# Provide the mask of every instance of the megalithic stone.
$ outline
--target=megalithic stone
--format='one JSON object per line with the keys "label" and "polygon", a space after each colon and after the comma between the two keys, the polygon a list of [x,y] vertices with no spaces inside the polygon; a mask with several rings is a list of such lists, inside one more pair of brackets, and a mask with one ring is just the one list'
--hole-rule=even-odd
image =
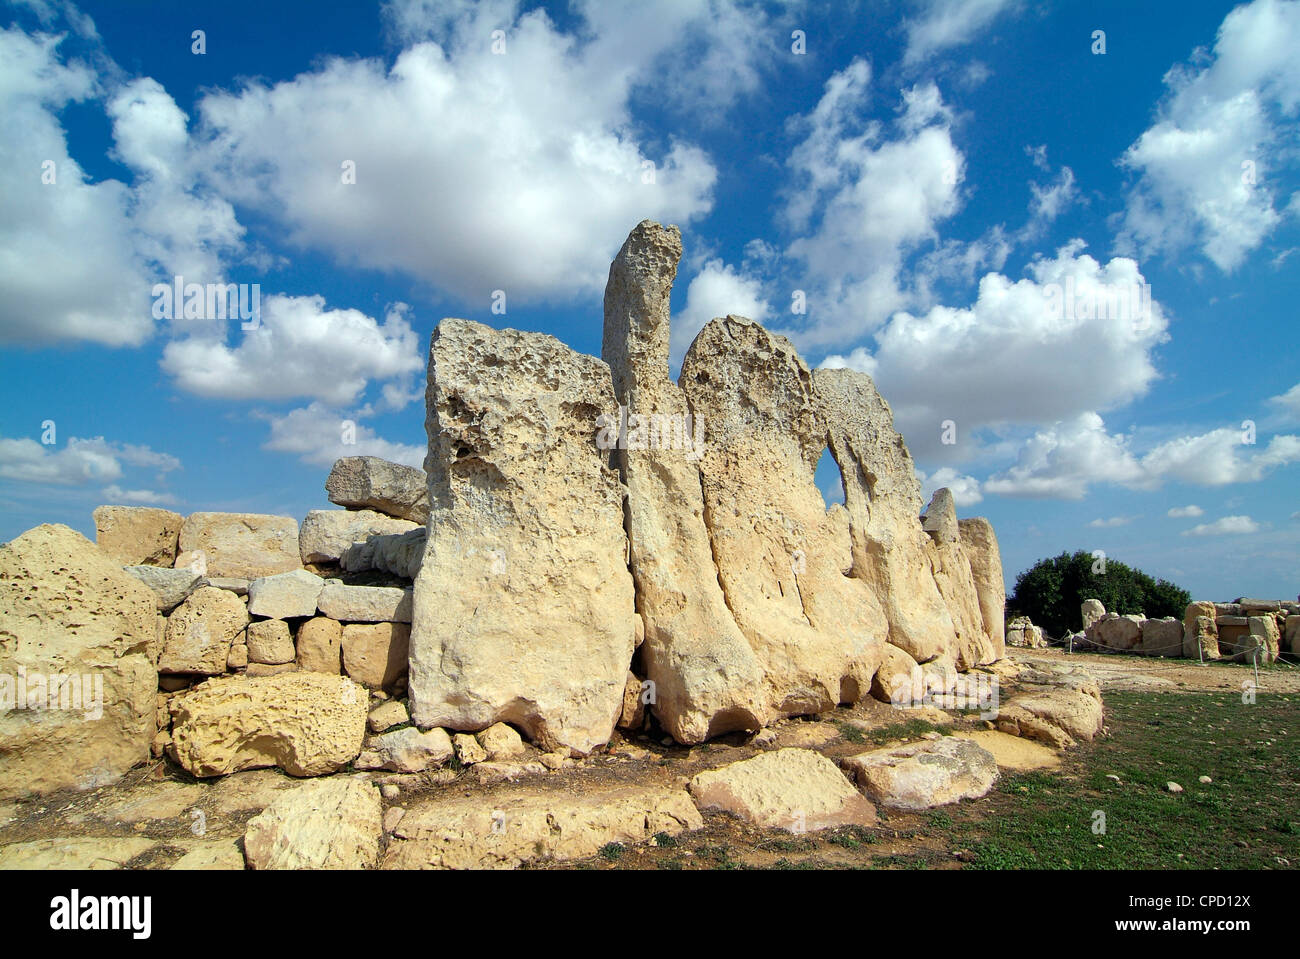
{"label": "megalithic stone", "polygon": [[969,561],[985,630],[997,659],[1005,657],[1005,583],[998,541],[990,521],[981,516],[959,520],[960,539]]}
{"label": "megalithic stone", "polygon": [[956,661],[957,636],[952,617],[936,583],[927,538],[919,518],[922,498],[912,459],[900,434],[894,429],[892,411],[867,374],[852,370],[827,368],[813,371],[813,384],[821,412],[826,422],[830,451],[840,468],[850,526],[853,574],[867,584],[882,606],[888,625],[888,641],[919,662],[927,662],[946,655]]}
{"label": "megalithic stone", "polygon": [[583,754],[608,741],[621,711],[626,677],[634,646],[634,590],[626,559],[622,488],[617,473],[596,443],[598,417],[616,407],[609,368],[602,360],[573,352],[553,337],[445,318],[431,337],[427,397],[429,534],[425,554],[415,581],[409,683],[412,719],[419,726],[478,731],[501,721],[516,726],[545,750],[564,746]]}
{"label": "megalithic stone", "polygon": [[[664,728],[678,741],[692,744],[735,729],[757,729],[770,717],[765,704],[762,667],[726,605],[706,528],[695,437],[709,441],[708,423],[689,418],[685,397],[669,375],[670,292],[682,250],[679,229],[644,220],[632,231],[612,264],[605,293],[602,356],[610,366],[617,400],[630,423],[617,457],[627,486],[627,526],[638,609],[646,625],[642,656],[646,678],[655,684],[652,711]],[[644,444],[635,439],[645,416]]]}
{"label": "megalithic stone", "polygon": [[941,488],[934,493],[923,517],[923,527],[931,539],[926,544],[936,584],[947,606],[957,632],[957,645],[952,658],[959,670],[992,662],[997,658],[993,643],[986,631],[971,566],[961,540],[954,499],[949,489]]}
{"label": "megalithic stone", "polygon": [[773,335],[749,319],[729,315],[707,323],[688,350],[679,379],[693,415],[704,418],[708,440],[700,460],[705,520],[720,581],[728,606],[763,667],[770,708],[780,717],[817,712],[867,696],[882,657],[887,628],[884,612],[867,584],[853,577],[848,513],[839,505],[828,511],[813,476],[826,443],[827,427],[813,390],[812,373],[786,338]]}

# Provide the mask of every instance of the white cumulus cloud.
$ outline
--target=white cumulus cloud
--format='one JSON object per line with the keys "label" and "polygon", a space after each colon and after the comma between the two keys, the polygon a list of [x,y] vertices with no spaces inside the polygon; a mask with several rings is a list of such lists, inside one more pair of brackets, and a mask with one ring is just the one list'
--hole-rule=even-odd
{"label": "white cumulus cloud", "polygon": [[1296,110],[1300,97],[1300,4],[1290,0],[1256,0],[1233,9],[1222,22],[1211,54],[1197,51],[1205,67],[1173,67],[1164,79],[1170,91],[1155,121],[1123,155],[1122,163],[1137,174],[1124,217],[1124,240],[1146,251],[1170,253],[1194,246],[1226,273],[1233,270],[1273,231],[1284,215],[1277,207],[1274,183],[1282,169],[1294,167],[1297,142]]}
{"label": "white cumulus cloud", "polygon": [[411,328],[403,303],[391,308],[382,323],[355,309],[327,309],[321,296],[293,297],[274,295],[262,299],[260,324],[253,330],[236,329],[234,347],[223,338],[193,337],[167,344],[161,364],[183,390],[199,395],[235,399],[281,399],[307,397],[342,406],[357,401],[372,378],[403,386],[424,366],[418,336]]}
{"label": "white cumulus cloud", "polygon": [[1189,536],[1236,535],[1256,533],[1261,529],[1260,525],[1248,516],[1242,515],[1233,515],[1224,517],[1211,523],[1201,524],[1184,531],[1182,535]]}

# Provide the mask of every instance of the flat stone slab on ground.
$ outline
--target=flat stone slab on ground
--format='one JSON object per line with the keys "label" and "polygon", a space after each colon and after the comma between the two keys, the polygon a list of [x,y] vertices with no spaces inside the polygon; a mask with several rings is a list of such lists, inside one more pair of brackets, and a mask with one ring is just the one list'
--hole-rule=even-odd
{"label": "flat stone slab on ground", "polygon": [[127,862],[153,847],[156,840],[139,837],[77,837],[43,839],[0,847],[0,870],[113,870],[123,868]]}
{"label": "flat stone slab on ground", "polygon": [[853,774],[868,796],[886,806],[910,810],[924,809],[985,795],[999,776],[995,756],[973,741],[954,737],[941,738],[861,753],[845,760],[845,768]]}
{"label": "flat stone slab on ground", "polygon": [[690,782],[689,789],[697,805],[704,810],[715,809],[730,813],[756,825],[796,832],[810,831],[852,824],[873,825],[877,822],[874,808],[850,783],[831,760],[811,750],[788,748],[764,754],[697,775]]}
{"label": "flat stone slab on ground", "polygon": [[479,869],[509,869],[534,860],[570,860],[593,855],[609,842],[639,843],[661,832],[671,835],[702,827],[703,820],[687,792],[679,786],[605,786],[577,794],[515,784],[484,796],[440,798],[409,808],[395,828],[383,861],[383,869],[448,868]]}
{"label": "flat stone slab on ground", "polygon": [[381,803],[378,789],[363,777],[338,776],[307,782],[283,792],[260,814],[249,821],[244,837],[245,858],[251,869],[370,869],[377,861],[383,828]]}

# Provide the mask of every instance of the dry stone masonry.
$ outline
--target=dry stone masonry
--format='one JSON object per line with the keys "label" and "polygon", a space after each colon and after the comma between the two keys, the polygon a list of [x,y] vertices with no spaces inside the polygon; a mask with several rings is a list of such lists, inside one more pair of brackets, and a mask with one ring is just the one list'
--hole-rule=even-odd
{"label": "dry stone masonry", "polygon": [[[1130,653],[1158,657],[1179,657],[1208,661],[1221,660],[1269,665],[1285,654],[1300,658],[1300,602],[1239,598],[1229,604],[1195,600],[1186,607],[1182,620],[1175,617],[1156,619],[1137,614],[1108,613],[1098,599],[1087,599],[1080,605],[1084,630],[1067,635],[1062,641],[1077,650]],[[1007,625],[1007,645],[1045,648],[1049,644],[1041,629],[1020,616]]]}

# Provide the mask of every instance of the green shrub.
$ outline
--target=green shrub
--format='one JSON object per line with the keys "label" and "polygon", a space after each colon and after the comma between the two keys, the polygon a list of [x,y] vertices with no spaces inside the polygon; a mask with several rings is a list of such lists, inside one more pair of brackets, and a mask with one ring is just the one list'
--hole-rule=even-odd
{"label": "green shrub", "polygon": [[1101,565],[1090,552],[1078,551],[1040,561],[1017,578],[1015,590],[1008,603],[1008,616],[1025,615],[1055,638],[1082,628],[1080,604],[1091,597],[1100,600],[1108,611],[1122,615],[1143,614],[1149,618],[1182,617],[1191,597],[1187,591],[1163,579],[1159,580],[1113,559],[1106,558],[1103,573]]}

